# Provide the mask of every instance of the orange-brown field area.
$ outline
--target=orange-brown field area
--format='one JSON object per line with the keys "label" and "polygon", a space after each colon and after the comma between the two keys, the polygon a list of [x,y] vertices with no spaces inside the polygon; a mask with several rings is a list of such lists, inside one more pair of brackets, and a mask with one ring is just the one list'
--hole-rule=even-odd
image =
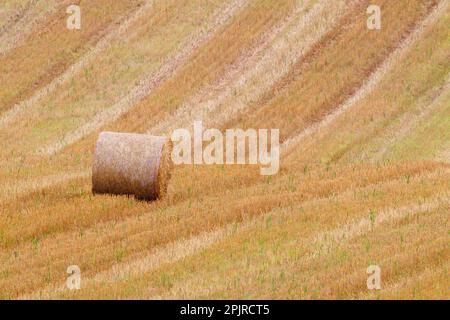
{"label": "orange-brown field area", "polygon": [[[89,0],[0,0],[0,299],[450,299],[450,0]],[[231,129],[279,129],[280,167],[276,175],[261,175],[259,164],[174,165],[167,195],[155,201],[140,201],[128,196],[93,195],[91,178],[94,147],[100,131],[118,131],[170,136],[177,128],[192,128],[195,120],[202,120],[204,128]],[[78,290],[67,288],[68,266],[80,268],[81,284]],[[71,4],[80,8],[80,28],[67,28]],[[379,7],[380,28],[368,28],[372,5]],[[368,287],[369,267],[378,267],[380,287]]]}

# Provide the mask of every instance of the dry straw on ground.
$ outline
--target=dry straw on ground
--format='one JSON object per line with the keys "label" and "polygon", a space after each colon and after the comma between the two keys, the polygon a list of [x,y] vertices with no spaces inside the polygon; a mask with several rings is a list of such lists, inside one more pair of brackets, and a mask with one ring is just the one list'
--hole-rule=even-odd
{"label": "dry straw on ground", "polygon": [[163,197],[167,191],[168,182],[170,178],[172,164],[170,156],[172,146],[170,140],[165,137],[153,136],[144,134],[101,132],[98,138],[94,155],[92,174],[92,189],[94,194],[99,193],[134,195],[137,199],[154,200]]}

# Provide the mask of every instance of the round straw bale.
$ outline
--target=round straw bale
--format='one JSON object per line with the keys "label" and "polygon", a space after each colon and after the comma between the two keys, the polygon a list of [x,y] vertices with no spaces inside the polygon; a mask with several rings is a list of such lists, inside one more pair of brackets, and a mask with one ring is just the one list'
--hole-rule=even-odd
{"label": "round straw bale", "polygon": [[166,194],[172,168],[171,153],[172,145],[170,140],[165,137],[153,136],[144,134],[101,132],[97,141],[94,156],[92,172],[92,190],[94,194],[103,194],[101,193],[134,195],[137,199],[154,200],[162,197]]}

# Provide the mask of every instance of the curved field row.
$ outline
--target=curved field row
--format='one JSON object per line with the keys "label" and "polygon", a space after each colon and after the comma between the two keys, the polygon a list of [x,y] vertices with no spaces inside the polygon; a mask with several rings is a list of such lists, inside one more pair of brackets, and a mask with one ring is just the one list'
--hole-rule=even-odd
{"label": "curved field row", "polygon": [[[84,287],[82,295],[93,293],[102,288],[113,286],[117,282],[124,282],[137,281],[141,277],[148,273],[178,261],[186,257],[194,255],[230,237],[235,237],[240,234],[263,228],[272,218],[277,213],[277,220],[289,217],[285,209],[276,209],[256,218],[237,225],[231,224],[223,228],[191,238],[178,241],[155,251],[150,255],[132,262],[116,264],[112,269],[96,275],[92,278],[84,280]],[[444,197],[435,199],[425,203],[381,211],[374,222],[366,217],[313,236],[309,239],[305,239],[305,243],[310,246],[311,252],[301,257],[302,262],[310,261],[332,253],[332,248],[345,241],[349,241],[362,236],[383,224],[390,223],[403,219],[407,216],[444,208],[443,204],[450,200]],[[199,276],[193,276],[196,285],[189,279],[191,292],[187,292],[184,285],[171,287],[165,296],[158,296],[157,299],[165,298],[174,299],[192,296],[200,297],[212,291]],[[48,299],[62,294],[66,291],[63,287],[59,288],[46,289],[21,297],[22,299],[39,298]],[[200,282],[204,287],[199,289]],[[114,298],[121,298],[121,296],[114,296]],[[155,298],[153,295],[148,297]]]}
{"label": "curved field row", "polygon": [[[349,196],[361,196],[363,200],[366,194],[379,194],[371,190],[388,188],[389,192],[383,192],[384,196],[375,200],[378,205],[383,205],[386,198],[402,200],[405,204],[419,196],[428,197],[426,190],[429,185],[429,196],[435,195],[439,185],[445,185],[449,176],[440,169],[429,175],[421,175],[407,179],[403,177],[398,180],[386,181],[386,174],[393,169],[386,168],[387,172],[383,173],[375,169],[371,180],[362,181],[363,185],[378,180],[382,184],[364,187],[360,193],[355,193],[353,179],[347,180],[347,187],[343,186],[342,178],[337,178],[335,182],[319,180],[313,185],[305,185],[303,190],[286,190],[289,184],[281,183],[283,197],[275,193],[272,197],[265,196],[268,186],[256,190],[256,195],[246,194],[246,203],[242,203],[242,191],[250,189],[242,189],[240,195],[230,192],[229,199],[215,196],[197,201],[188,200],[164,208],[164,204],[155,204],[155,208],[143,215],[138,213],[143,211],[147,205],[143,204],[137,206],[133,199],[128,200],[128,208],[134,211],[134,217],[118,222],[120,209],[116,207],[111,218],[116,218],[105,224],[94,225],[93,229],[86,229],[83,222],[97,210],[88,211],[79,204],[77,210],[69,203],[65,210],[70,210],[79,217],[72,228],[69,223],[71,219],[61,222],[62,230],[75,229],[52,237],[51,231],[37,230],[38,234],[49,234],[47,238],[30,237],[28,241],[8,249],[2,257],[2,273],[10,275],[2,281],[3,287],[16,282],[18,264],[19,260],[26,259],[30,268],[33,268],[35,277],[22,279],[20,288],[45,284],[46,273],[57,274],[61,266],[73,260],[84,266],[86,275],[95,270],[101,270],[108,265],[138,257],[147,251],[180,238],[201,233],[234,222],[240,222],[252,216],[257,216],[283,205],[289,207],[306,200],[334,194],[337,188],[343,191]],[[4,223],[20,232],[16,236],[9,232],[4,235],[6,241],[16,239],[21,235],[26,236],[26,228],[20,226],[11,218]],[[100,202],[116,203],[126,199],[112,199],[108,197],[100,197],[107,201],[97,198],[96,202],[90,201],[90,205],[102,206]],[[101,216],[112,210],[110,205],[99,212]],[[407,184],[409,185],[407,194],[398,186]],[[230,204],[225,209],[221,205],[222,200]],[[28,220],[33,220],[33,213],[28,213]],[[400,167],[392,172],[398,175]],[[33,228],[39,228],[36,220]],[[345,216],[335,217],[346,220]],[[56,219],[55,213],[49,215]],[[42,208],[39,213],[44,214]],[[66,246],[59,246],[64,242]],[[17,251],[17,255],[10,255]],[[309,196],[307,190],[312,192]],[[22,290],[16,286],[16,290]]]}
{"label": "curved field row", "polygon": [[[347,221],[351,212],[360,217],[364,214],[363,218],[355,218],[355,224],[359,229],[343,238],[347,241],[363,236],[375,228],[393,220],[401,220],[416,212],[435,210],[443,211],[448,200],[448,194],[444,198],[414,206],[410,205],[397,209],[391,209],[385,212],[373,204],[366,203],[351,209],[339,196],[320,202],[315,201],[302,203],[300,207],[279,208],[261,217],[256,225],[252,222],[228,228],[233,230],[231,236],[241,244],[232,245],[233,240],[225,238],[206,252],[199,253],[185,259],[178,263],[167,261],[158,267],[153,265],[154,260],[140,259],[124,265],[126,271],[128,266],[131,274],[124,277],[114,278],[114,273],[103,274],[104,281],[87,282],[85,289],[74,295],[64,291],[61,296],[72,298],[90,296],[117,298],[129,298],[137,296],[151,298],[157,296],[165,298],[200,297],[229,297],[243,298],[242,290],[230,285],[235,277],[248,280],[237,283],[248,288],[255,285],[262,296],[272,298],[278,294],[283,297],[282,288],[290,288],[285,286],[277,287],[277,290],[260,287],[258,275],[263,273],[268,279],[262,283],[269,285],[272,274],[276,275],[290,269],[279,265],[290,266],[300,265],[303,270],[318,270],[304,266],[308,260],[313,266],[327,254],[323,253],[317,254],[317,248],[324,249],[317,243],[318,235],[314,233],[323,228],[324,223],[333,217],[335,228],[323,233],[328,241],[333,241],[329,234],[338,234],[356,229],[339,221]],[[376,211],[377,218],[374,224],[366,210],[360,210],[368,207]],[[347,218],[336,215],[336,210],[346,208]],[[262,245],[272,247],[263,254],[260,249]],[[310,258],[303,262],[307,254],[305,249],[312,250]],[[280,246],[280,242],[292,248],[294,252]],[[301,294],[302,290],[293,290],[293,297]],[[260,263],[264,258],[272,267]],[[306,231],[305,223],[313,221],[314,225],[309,224]],[[337,244],[342,244],[342,238],[336,238]],[[168,282],[160,282],[161,277],[167,278]],[[287,231],[287,225],[291,225],[293,231]],[[298,285],[302,281],[294,281],[291,285]],[[365,279],[364,268],[360,278]],[[446,233],[441,227],[437,232]],[[246,229],[252,226],[250,235]],[[290,238],[286,236],[286,232],[292,233]],[[253,240],[241,241],[242,237]],[[211,261],[204,264],[205,270],[201,261]],[[211,245],[209,238],[205,245]],[[329,205],[338,202],[339,206]],[[132,273],[135,267],[138,274]],[[185,272],[179,271],[185,266]],[[244,249],[237,251],[238,246]],[[300,246],[298,238],[301,234]],[[310,247],[302,249],[302,245]],[[211,259],[204,258],[213,255]],[[211,268],[217,268],[214,273]],[[126,287],[131,290],[121,290]],[[267,274],[264,270],[271,270]],[[233,288],[238,291],[229,291]],[[364,286],[363,281],[359,287]],[[254,262],[251,256],[255,256]],[[221,275],[228,273],[226,277]],[[149,265],[144,264],[148,261]]]}
{"label": "curved field row", "polygon": [[[54,147],[58,148],[74,139],[80,138],[87,133],[83,128],[95,128],[109,119],[108,115],[115,117],[132,106],[134,101],[148,94],[147,90],[165,80],[189,55],[198,45],[214,32],[214,28],[218,28],[246,1],[237,1],[227,4],[212,3],[208,6],[199,6],[194,2],[185,4],[184,8],[171,4],[166,12],[163,8],[154,9],[158,15],[143,16],[133,22],[134,26],[139,25],[142,29],[125,41],[121,38],[117,39],[110,44],[100,63],[91,61],[92,65],[85,66],[85,73],[80,77],[66,83],[55,92],[42,91],[45,99],[27,109],[27,113],[18,119],[8,127],[9,135],[4,140],[9,147],[4,152],[26,154],[43,148],[43,144],[58,139]],[[205,30],[208,20],[203,25],[196,25],[195,21],[211,16],[214,12],[218,13],[207,19],[216,19],[213,29]],[[179,42],[183,37],[189,45],[181,51],[177,50],[184,44]],[[180,28],[179,14],[185,17],[184,28]],[[59,109],[58,105],[72,104],[71,108]],[[145,57],[149,55],[162,58],[148,61]],[[115,74],[112,78],[109,70],[116,65]],[[142,37],[150,39],[144,47],[142,44]],[[71,135],[70,130],[77,127],[82,127]],[[16,144],[18,136],[23,141],[20,145]],[[118,100],[112,108],[107,105]],[[85,87],[93,90],[86,94]],[[69,80],[74,74],[69,70],[70,77],[65,80]],[[148,73],[147,77],[142,77],[142,73]],[[167,14],[161,17],[161,11]],[[68,133],[70,138],[63,138]],[[165,38],[164,46],[160,45]],[[229,10],[222,10],[227,6]],[[96,77],[91,76],[95,73]]]}
{"label": "curved field row", "polygon": [[[221,86],[222,91],[213,91],[215,96],[205,98],[205,94],[200,94],[200,97],[195,97],[185,105],[177,109],[172,117],[158,123],[151,131],[156,134],[168,134],[177,128],[189,126],[196,120],[203,120],[205,126],[216,127],[221,125],[237,113],[245,111],[247,105],[256,100],[274,83],[288,72],[296,62],[314,46],[328,30],[335,27],[336,22],[351,4],[347,1],[336,1],[331,4],[326,1],[318,1],[315,5],[308,9],[307,13],[299,14],[294,12],[293,21],[287,21],[285,26],[276,27],[275,31],[281,28],[280,34],[267,49],[253,60],[257,61],[249,61],[249,66],[237,74],[229,86]],[[205,91],[212,91],[208,87]]]}
{"label": "curved field row", "polygon": [[[335,240],[328,234],[343,234],[354,225],[342,225],[321,234],[328,237],[329,251],[323,253],[319,243],[314,242],[315,235],[303,238],[304,231],[296,220],[291,218],[299,213],[284,211],[274,213],[270,224],[266,221],[249,232],[237,235],[230,241],[235,243],[235,247],[243,246],[242,252],[237,253],[230,251],[230,245],[223,242],[203,253],[195,255],[178,266],[168,265],[154,272],[149,272],[143,276],[128,279],[112,285],[105,282],[92,290],[86,289],[87,296],[133,297],[140,296],[148,298],[177,299],[190,297],[199,298],[209,297],[242,299],[256,297],[252,292],[261,292],[257,295],[266,299],[274,299],[284,297],[303,299],[322,297],[333,299],[349,299],[358,297],[359,292],[366,292],[367,262],[357,257],[367,255],[367,249],[371,252],[372,259],[382,266],[389,265],[392,260],[416,270],[424,265],[433,266],[433,260],[439,259],[436,264],[442,263],[442,259],[436,258],[445,251],[444,231],[442,227],[434,231],[433,235],[414,239],[418,241],[404,246],[401,257],[393,257],[387,260],[380,249],[388,243],[398,243],[396,236],[386,240],[385,234],[399,229],[397,224],[409,216],[426,216],[433,214],[433,222],[442,222],[445,199],[417,205],[378,211],[381,222],[370,223],[369,217],[355,219],[354,223],[360,228],[356,233],[347,235]],[[426,255],[421,256],[422,264],[418,266],[410,256],[417,256],[417,243],[422,251],[428,250]],[[387,274],[390,270],[383,269],[383,284],[398,281],[394,275]],[[209,266],[198,262],[213,254],[215,262]],[[409,226],[409,232],[401,230],[406,237],[413,238],[415,225]],[[262,231],[271,232],[273,238],[281,237],[281,241],[274,241],[270,238],[261,236]],[[302,233],[302,242],[296,245],[292,244],[298,233]],[[436,233],[442,233],[439,242],[429,242]],[[145,280],[152,290],[146,290],[139,283]],[[196,271],[189,275],[185,272],[180,272],[180,267]],[[358,243],[366,238],[370,238],[366,248]],[[285,218],[294,226],[288,227],[280,218]],[[77,297],[66,292],[62,297]],[[213,267],[218,268],[218,273],[211,272]],[[128,288],[127,294],[123,295],[124,287]],[[221,276],[228,273],[225,282]],[[199,274],[208,275],[200,279]],[[261,250],[262,245],[266,247],[265,251]],[[225,265],[219,268],[219,262]],[[282,286],[273,286],[279,282]],[[111,293],[106,294],[105,289]],[[169,280],[160,281],[165,278]]]}
{"label": "curved field row", "polygon": [[[236,36],[242,37],[244,41],[227,48],[227,57],[230,61],[221,61],[221,63],[231,63],[233,58],[237,59],[242,50],[242,46],[250,45],[254,40],[246,34],[237,34],[237,26],[243,27],[243,23],[249,24],[249,14],[253,14],[259,23],[255,23],[254,18],[251,28],[248,33],[253,32],[253,37],[257,34],[263,33],[281,18],[281,14],[290,7],[285,4],[272,4],[275,10],[280,11],[280,16],[276,15],[267,23],[269,10],[261,16],[255,15],[259,12],[250,11],[255,8],[255,3],[251,3],[237,11],[243,5],[239,1],[235,4],[231,3],[226,5],[230,10],[217,9],[219,15],[211,18],[216,22],[209,24],[214,28],[202,30],[192,36],[192,45],[182,46],[183,50],[179,52],[162,67],[161,72],[156,73],[157,81],[145,81],[143,85],[136,88],[139,95],[134,95],[134,90],[130,93],[131,97],[135,97],[139,99],[128,99],[128,96],[109,109],[90,120],[86,125],[67,135],[59,145],[58,149],[50,148],[57,151],[68,144],[76,141],[92,131],[98,132],[101,127],[110,123],[125,114],[133,116],[139,113],[135,110],[141,106],[147,106],[140,121],[150,118],[146,114],[154,114],[155,118],[159,112],[164,112],[164,108],[160,103],[152,110],[148,110],[149,97],[159,97],[162,91],[169,86],[173,88],[172,78],[167,79],[167,75],[171,75],[183,84],[182,89],[187,90],[185,86],[187,69],[192,73],[192,67],[198,68],[199,55],[207,53],[210,60],[211,51],[206,49],[211,47],[217,40],[230,37],[230,41]],[[212,72],[219,72],[224,66],[209,64],[207,69],[201,68],[204,73],[196,72],[194,77],[190,77],[191,87],[200,85],[201,76],[212,76]],[[81,144],[86,146],[86,141],[91,142],[95,135],[90,135]],[[174,100],[174,91],[169,94]],[[192,54],[189,62],[187,54]],[[195,65],[189,65],[193,60]],[[136,107],[133,102],[138,102]],[[117,122],[121,125],[120,118]],[[138,100],[145,98],[142,102]],[[219,51],[217,53],[224,53]]]}
{"label": "curved field row", "polygon": [[57,89],[61,89],[61,85],[68,82],[70,79],[73,82],[75,76],[85,68],[104,50],[108,47],[113,39],[116,38],[128,28],[131,23],[135,21],[147,11],[153,7],[154,2],[151,1],[142,6],[138,6],[138,8],[124,17],[119,17],[119,19],[105,30],[104,33],[94,46],[87,53],[83,55],[75,62],[67,68],[64,72],[57,76],[49,83],[45,86],[34,92],[32,96],[18,103],[12,108],[3,114],[0,119],[0,127],[6,126],[16,118],[25,112],[29,111],[28,109],[45,97]]}
{"label": "curved field row", "polygon": [[242,7],[246,4],[247,0],[237,0],[225,4],[225,6],[217,8],[210,21],[208,21],[182,43],[178,49],[163,62],[160,69],[139,81],[138,85],[132,88],[130,92],[111,107],[97,114],[91,119],[76,130],[65,135],[62,140],[43,147],[42,152],[47,155],[55,154],[66,146],[80,140],[89,134],[97,130],[106,124],[117,119],[149,94],[176,71],[182,65],[189,59],[193,51],[206,42]]}
{"label": "curved field row", "polygon": [[[358,103],[353,106],[351,112],[345,113],[312,136],[306,137],[301,141],[301,153],[295,152],[286,159],[287,162],[307,162],[309,158],[324,161],[339,161],[350,162],[367,161],[383,147],[384,143],[374,145],[372,140],[382,136],[384,132],[404,114],[417,112],[420,105],[429,103],[439,88],[444,87],[450,71],[448,56],[449,44],[447,40],[449,33],[447,26],[450,18],[450,6],[447,0],[440,3],[443,8],[439,17],[435,23],[428,26],[420,38],[407,51],[403,53],[403,57],[380,82],[375,90]],[[438,152],[446,147],[443,143],[433,146],[437,149],[426,151],[432,154]],[[404,156],[410,154],[409,159],[417,159],[413,150],[405,150]],[[435,133],[437,137],[446,133],[445,128]],[[314,148],[318,144],[322,145],[320,149]],[[425,147],[426,143],[419,146],[419,148]],[[442,115],[445,117],[445,107]]]}
{"label": "curved field row", "polygon": [[348,25],[339,29],[319,48],[317,53],[306,63],[302,61],[282,83],[280,88],[276,88],[277,95],[272,98],[265,98],[263,106],[256,103],[249,117],[244,115],[232,124],[236,126],[258,128],[264,125],[274,128],[283,128],[280,134],[282,141],[306,128],[337,108],[356,92],[363,85],[365,80],[378,68],[410,33],[435,7],[434,2],[430,0],[425,8],[423,1],[411,1],[406,9],[400,2],[386,1],[380,4],[386,12],[383,16],[384,26],[379,32],[373,33],[360,21],[364,21],[366,5],[360,4],[358,13],[350,18]]}
{"label": "curved field row", "polygon": [[[444,84],[437,88],[433,88],[431,98],[418,108],[404,114],[384,133],[379,135],[375,140],[380,140],[377,152],[370,157],[375,161],[379,161],[387,158],[398,152],[396,149],[404,147],[408,148],[408,143],[404,140],[413,140],[416,145],[414,155],[415,160],[419,158],[430,148],[424,148],[424,144],[419,144],[414,136],[419,130],[419,135],[426,135],[422,131],[424,125],[432,131],[436,131],[437,135],[434,144],[443,143],[445,147],[445,141],[450,139],[446,135],[445,129],[446,123],[446,116],[450,114],[450,73]],[[431,136],[430,131],[426,132],[428,144]],[[407,155],[398,157],[404,159]],[[408,150],[408,153],[412,152]]]}
{"label": "curved field row", "polygon": [[[33,151],[42,147],[43,142],[56,135],[67,130],[68,126],[73,127],[82,120],[78,115],[90,113],[115,98],[117,94],[133,86],[134,78],[123,86],[126,77],[120,69],[117,75],[118,82],[111,78],[108,65],[120,64],[129,69],[123,58],[115,57],[117,49],[123,46],[113,45],[107,56],[114,56],[114,61],[105,58],[105,62],[93,70],[89,68],[89,75],[95,71],[96,78],[84,76],[71,85],[71,94],[67,96],[67,90],[62,87],[54,98],[49,98],[39,104],[36,108],[32,108],[27,116],[19,122],[15,122],[13,127],[9,127],[4,140],[4,148],[2,154],[9,177],[18,167],[31,166],[35,169],[26,172],[28,174],[50,175],[55,172],[48,171],[47,158],[41,160],[29,154],[29,150]],[[191,74],[193,68],[198,67],[197,62],[203,62],[209,69],[201,68],[202,72],[195,72],[197,78],[190,76],[191,87],[181,86],[168,79],[163,86],[172,92],[170,96],[174,95],[173,90],[183,90],[187,93],[192,86],[199,85],[206,76],[212,77],[214,73],[220,75],[221,70],[238,58],[242,49],[252,45],[256,34],[263,34],[282,18],[284,13],[291,8],[285,3],[267,1],[267,5],[273,5],[273,11],[262,10],[256,3],[252,3],[237,16],[234,21],[202,48],[199,52],[194,54],[188,66],[184,67],[176,81],[183,83],[187,74]],[[58,157],[56,163],[66,163],[63,159],[67,159],[67,168],[59,167],[52,170],[71,170],[75,167],[89,166],[90,156],[87,160],[85,155],[89,155],[95,136],[91,135],[82,141],[84,151],[68,152]],[[143,30],[132,38],[141,52],[140,37],[147,36],[144,32],[155,29],[154,21],[147,17],[141,25]],[[228,61],[220,60],[223,65],[212,64],[209,60],[212,53],[219,55],[224,52],[218,45],[226,47]],[[145,54],[155,54],[144,50],[141,54],[142,65],[155,66],[144,59]],[[142,68],[137,68],[130,74],[127,70],[128,75],[134,77],[140,74]],[[147,111],[132,123],[148,119],[145,115],[151,111]],[[56,108],[55,105],[73,104],[73,108]],[[113,85],[110,81],[114,81],[114,85],[118,89],[111,95],[109,90]],[[107,100],[101,99],[99,107],[97,99],[100,92]],[[140,109],[140,105],[146,105],[150,102],[146,99],[134,109]],[[238,27],[246,29],[244,24],[248,24],[248,31],[244,34]],[[136,60],[136,56],[127,54],[124,58]],[[97,89],[86,95],[85,88]],[[161,34],[154,40],[155,44],[160,43]],[[157,31],[148,35],[150,39],[154,38]],[[170,23],[170,16],[161,23]],[[67,120],[62,120],[63,115],[69,113]],[[224,43],[223,39],[229,39],[230,45]],[[140,114],[134,110],[129,115]],[[127,52],[133,47],[128,43]],[[101,75],[105,75],[105,80],[101,81]],[[73,100],[80,100],[75,105]],[[169,6],[168,14],[172,13]],[[152,43],[148,47],[152,50]],[[25,175],[25,170],[20,171]],[[167,27],[162,25],[163,30]]]}
{"label": "curved field row", "polygon": [[[54,8],[55,12],[49,15],[44,23],[35,29],[27,38],[24,44],[12,49],[0,57],[0,109],[2,113],[0,122],[2,127],[9,121],[8,113],[2,114],[13,108],[19,108],[21,102],[28,99],[41,89],[46,87],[53,79],[63,74],[66,69],[87,52],[102,36],[109,24],[120,20],[119,18],[135,7],[140,2],[136,1],[121,1],[97,2],[83,8],[83,28],[78,31],[71,31],[66,28],[66,13],[67,1],[61,2]],[[31,102],[38,99],[34,98]]]}
{"label": "curved field row", "polygon": [[[42,27],[47,23],[46,19],[58,10],[61,10],[71,4],[67,1],[45,0],[38,1],[36,0],[29,0],[25,1],[13,1],[16,3],[9,5],[6,11],[12,15],[5,19],[0,19],[4,24],[0,26],[0,57],[5,56],[11,50],[24,44],[33,32],[35,30]],[[26,2],[24,3],[17,3],[19,2]]]}
{"label": "curved field row", "polygon": [[411,31],[410,35],[403,40],[398,46],[366,80],[361,87],[356,90],[345,102],[334,109],[333,112],[324,117],[321,121],[308,127],[301,133],[289,139],[284,142],[284,147],[288,149],[290,145],[298,144],[301,140],[333,122],[338,117],[369,94],[380,82],[398,61],[401,57],[422,35],[426,27],[434,24],[445,12],[446,6],[445,2],[441,2],[415,29]]}

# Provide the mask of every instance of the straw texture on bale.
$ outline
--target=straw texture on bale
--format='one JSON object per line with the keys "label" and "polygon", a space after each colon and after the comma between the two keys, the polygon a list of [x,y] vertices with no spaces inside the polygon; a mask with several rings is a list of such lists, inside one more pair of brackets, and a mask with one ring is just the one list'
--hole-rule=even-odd
{"label": "straw texture on bale", "polygon": [[139,199],[148,200],[154,200],[162,197],[167,193],[167,189],[172,167],[171,154],[172,145],[170,140],[165,137],[153,136],[146,134],[120,133],[110,132],[101,132],[97,141],[94,155],[92,173],[92,190],[94,194],[103,194],[101,193],[132,195]]}

